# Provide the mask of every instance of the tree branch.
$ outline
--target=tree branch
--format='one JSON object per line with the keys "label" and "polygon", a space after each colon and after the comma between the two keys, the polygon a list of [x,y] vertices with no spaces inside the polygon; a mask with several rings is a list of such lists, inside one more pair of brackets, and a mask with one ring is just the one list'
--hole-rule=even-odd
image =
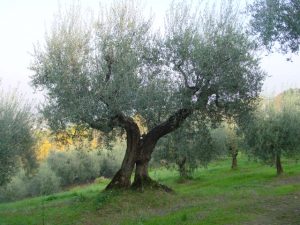
{"label": "tree branch", "polygon": [[199,88],[196,84],[195,86],[190,86],[188,83],[188,77],[187,75],[181,67],[182,65],[182,64],[181,62],[178,66],[177,64],[177,68],[182,75],[184,79],[185,87],[193,91],[193,95],[194,94],[199,90]]}
{"label": "tree branch", "polygon": [[107,54],[104,58],[107,63],[108,68],[108,72],[106,74],[105,81],[106,83],[110,80],[112,73],[112,69],[113,59],[112,55],[114,54]]}
{"label": "tree branch", "polygon": [[125,116],[122,112],[111,118],[112,125],[118,126],[125,129],[127,133],[128,132],[132,132],[137,133],[140,137],[140,131],[138,126],[134,120],[130,117]]}
{"label": "tree branch", "polygon": [[174,131],[181,126],[181,125],[185,120],[187,118],[193,113],[193,110],[191,109],[180,109],[176,112],[166,120],[166,121],[155,127],[150,131],[148,133],[145,137],[145,140],[149,138],[150,139],[154,140],[155,142],[159,140],[160,138],[173,131]]}

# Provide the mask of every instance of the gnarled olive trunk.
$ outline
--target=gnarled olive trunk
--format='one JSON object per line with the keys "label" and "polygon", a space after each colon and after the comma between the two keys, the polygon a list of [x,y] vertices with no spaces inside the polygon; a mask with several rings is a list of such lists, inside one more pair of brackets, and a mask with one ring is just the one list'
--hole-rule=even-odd
{"label": "gnarled olive trunk", "polygon": [[136,167],[134,181],[132,185],[133,188],[143,190],[145,187],[160,188],[164,189],[166,191],[172,191],[171,189],[151,179],[148,172],[148,168],[151,157],[152,154],[159,139],[165,135],[177,129],[181,124],[193,111],[189,109],[180,109],[166,121],[150,130],[141,140],[137,159],[136,163]]}
{"label": "gnarled olive trunk", "polygon": [[146,186],[149,186],[152,181],[152,180],[149,175],[148,171],[149,161],[140,161],[140,160],[136,162],[135,173],[134,180],[132,186],[135,189],[143,189],[145,185]]}
{"label": "gnarled olive trunk", "polygon": [[131,184],[131,176],[135,165],[137,153],[138,151],[140,139],[140,131],[137,125],[132,118],[123,116],[119,116],[118,118],[117,116],[117,121],[120,125],[122,127],[126,130],[127,140],[127,146],[124,158],[121,167],[117,173],[114,176],[110,183],[107,185],[106,190],[109,189],[118,189],[129,188]]}
{"label": "gnarled olive trunk", "polygon": [[116,116],[113,122],[117,124],[126,130],[127,138],[127,147],[124,159],[122,165],[120,169],[115,175],[112,180],[105,189],[119,189],[126,188],[130,187],[131,183],[130,179],[135,165],[135,174],[134,181],[132,185],[133,188],[142,190],[146,187],[150,187],[161,188],[167,191],[171,191],[171,189],[152,180],[149,175],[148,170],[149,163],[156,144],[159,139],[165,135],[177,129],[186,118],[192,113],[192,109],[180,109],[166,120],[166,121],[155,127],[151,130],[145,135],[141,136],[140,131],[137,125],[132,118],[121,115]]}
{"label": "gnarled olive trunk", "polygon": [[276,154],[276,163],[277,175],[281,175],[283,172],[283,168],[281,163],[281,159],[279,154]]}
{"label": "gnarled olive trunk", "polygon": [[149,176],[148,169],[150,159],[148,160],[149,159],[145,160],[138,160],[136,163],[136,167],[134,181],[132,185],[132,188],[136,190],[142,191],[146,188],[157,189],[161,189],[167,192],[171,192],[174,191],[170,188],[162,184],[161,184],[154,180]]}
{"label": "gnarled olive trunk", "polygon": [[133,146],[133,148],[129,148],[127,147],[124,160],[123,161],[121,167],[114,176],[110,183],[107,185],[106,190],[111,189],[116,189],[129,188],[131,184],[131,177],[135,164],[135,150]]}
{"label": "gnarled olive trunk", "polygon": [[148,133],[148,134],[144,136],[141,140],[136,162],[135,173],[134,180],[132,186],[135,189],[144,189],[144,187],[152,185],[153,181],[150,177],[148,171],[149,161],[150,163],[152,153],[153,153],[157,140],[155,139]]}

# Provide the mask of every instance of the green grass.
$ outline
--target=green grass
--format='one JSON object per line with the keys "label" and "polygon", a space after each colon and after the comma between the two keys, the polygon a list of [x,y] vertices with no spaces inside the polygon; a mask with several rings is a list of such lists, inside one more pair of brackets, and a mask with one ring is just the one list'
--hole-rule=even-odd
{"label": "green grass", "polygon": [[74,188],[68,191],[49,196],[33,198],[11,203],[0,204],[0,225],[36,225],[40,224],[53,225],[68,225],[85,224],[92,225],[96,224],[149,225],[160,225],[169,224],[188,225],[199,224],[203,225],[222,224],[267,224],[263,221],[268,221],[268,224],[300,224],[300,212],[298,213],[300,197],[300,165],[286,160],[284,166],[285,172],[283,176],[277,177],[273,168],[249,161],[242,156],[239,160],[239,169],[232,171],[230,167],[230,159],[212,163],[207,169],[198,169],[195,173],[193,179],[178,183],[179,178],[176,172],[164,169],[151,171],[151,177],[173,188],[175,193],[167,193],[155,190],[147,190],[143,193],[130,191],[122,192],[101,192],[108,183],[94,184]]}

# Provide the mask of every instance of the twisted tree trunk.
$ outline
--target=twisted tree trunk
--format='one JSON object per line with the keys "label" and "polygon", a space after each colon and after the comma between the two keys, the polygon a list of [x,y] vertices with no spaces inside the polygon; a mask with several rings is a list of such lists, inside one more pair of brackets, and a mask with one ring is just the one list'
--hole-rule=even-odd
{"label": "twisted tree trunk", "polygon": [[138,151],[140,139],[140,131],[137,125],[132,118],[119,115],[116,119],[116,120],[120,126],[124,128],[126,130],[127,140],[127,146],[124,158],[121,167],[117,173],[114,176],[110,183],[107,185],[106,190],[109,189],[120,189],[129,188],[131,184],[131,177],[135,164],[136,160],[136,156]]}
{"label": "twisted tree trunk", "polygon": [[136,164],[135,177],[132,186],[134,189],[138,189],[142,190],[146,187],[155,188],[161,188],[167,191],[172,191],[171,189],[151,179],[149,175],[148,170],[149,161],[151,160],[151,156],[159,139],[169,133],[170,133],[180,127],[180,126],[185,119],[192,114],[192,110],[188,109],[180,109],[170,117],[166,121],[155,127],[146,134],[141,140],[138,154]]}
{"label": "twisted tree trunk", "polygon": [[[180,109],[166,120],[166,121],[155,127],[151,130],[145,135],[141,136],[140,131],[137,125],[132,118],[125,116],[121,114],[115,117],[113,122],[126,130],[127,138],[127,146],[125,156],[120,169],[115,175],[112,180],[105,189],[119,189],[128,188],[131,186],[135,189],[139,189],[142,190],[146,187],[161,188],[167,191],[171,191],[171,189],[152,180],[149,175],[148,170],[149,163],[157,142],[160,138],[169,133],[177,129],[181,124],[188,116],[192,114],[192,109]],[[133,184],[131,185],[131,177],[134,167],[135,165],[135,175]]]}

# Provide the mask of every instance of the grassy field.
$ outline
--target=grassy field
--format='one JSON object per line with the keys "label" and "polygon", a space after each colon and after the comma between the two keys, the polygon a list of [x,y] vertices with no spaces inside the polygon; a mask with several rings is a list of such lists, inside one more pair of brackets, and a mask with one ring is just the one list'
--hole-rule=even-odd
{"label": "grassy field", "polygon": [[282,225],[300,225],[300,165],[292,161],[284,161],[285,175],[277,177],[273,168],[249,161],[245,158],[239,158],[239,169],[235,171],[230,170],[230,159],[213,163],[206,169],[200,169],[195,173],[193,181],[179,181],[176,171],[158,170],[150,172],[153,178],[173,188],[176,193],[167,193],[152,190],[136,193],[130,191],[124,192],[101,192],[105,186],[106,182],[77,187],[65,192],[53,195],[29,199],[11,203],[0,204],[0,225],[98,225],[103,224],[142,225],[164,225],[168,224],[175,225],[190,225],[194,224],[209,225],[233,224]]}

